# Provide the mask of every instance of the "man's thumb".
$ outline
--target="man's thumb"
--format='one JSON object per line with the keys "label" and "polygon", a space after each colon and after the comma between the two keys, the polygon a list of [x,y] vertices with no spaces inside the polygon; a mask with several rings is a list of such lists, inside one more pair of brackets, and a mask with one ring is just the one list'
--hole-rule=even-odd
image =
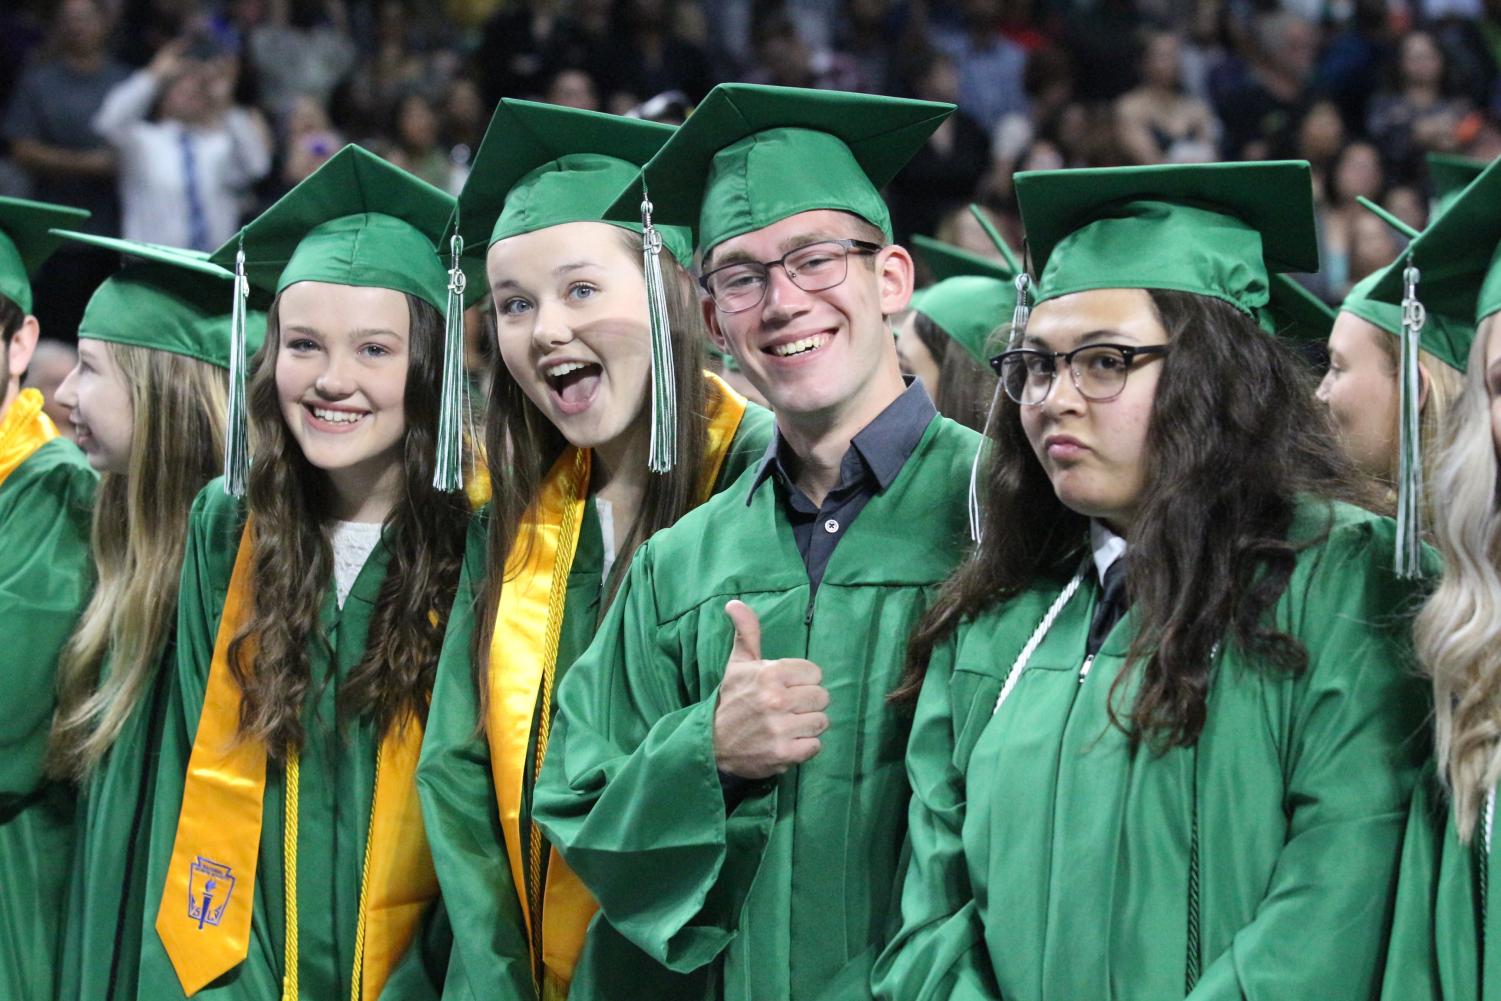
{"label": "man's thumb", "polygon": [[731,660],[761,660],[761,627],[759,619],[754,611],[742,601],[736,599],[728,602],[725,607],[725,611],[731,622],[735,632],[734,644],[731,653]]}

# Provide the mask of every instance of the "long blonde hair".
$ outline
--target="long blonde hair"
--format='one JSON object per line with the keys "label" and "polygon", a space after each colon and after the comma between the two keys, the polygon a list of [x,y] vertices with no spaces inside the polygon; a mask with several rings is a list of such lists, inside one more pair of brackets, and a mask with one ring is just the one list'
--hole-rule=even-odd
{"label": "long blonde hair", "polygon": [[1446,562],[1442,580],[1415,620],[1415,649],[1434,686],[1437,754],[1441,775],[1452,794],[1456,822],[1462,840],[1469,841],[1488,791],[1501,779],[1501,509],[1498,505],[1498,462],[1491,424],[1489,395],[1485,382],[1486,345],[1495,315],[1483,321],[1471,351],[1463,390],[1450,412],[1431,496],[1444,498],[1434,521],[1434,536]]}
{"label": "long blonde hair", "polygon": [[[153,680],[161,653],[173,631],[189,512],[196,494],[222,467],[227,377],[224,369],[174,353],[108,342],[107,347],[130,395],[134,413],[128,473],[105,473],[100,481],[92,525],[92,550],[97,569],[97,585],[59,661],[58,700],[45,767],[56,778],[83,780],[110,748]],[[111,657],[108,677],[99,677],[106,653]]]}

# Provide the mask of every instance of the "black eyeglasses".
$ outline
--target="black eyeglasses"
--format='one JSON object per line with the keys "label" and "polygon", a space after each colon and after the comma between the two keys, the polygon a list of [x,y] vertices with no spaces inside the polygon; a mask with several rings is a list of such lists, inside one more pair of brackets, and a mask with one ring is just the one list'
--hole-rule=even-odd
{"label": "black eyeglasses", "polygon": [[771,267],[781,267],[795,287],[808,292],[822,291],[840,285],[847,277],[848,255],[854,253],[876,254],[883,248],[879,245],[855,239],[840,239],[814,242],[794,249],[776,260],[765,262],[735,262],[709,271],[698,279],[700,285],[712,298],[717,308],[726,313],[740,312],[754,307],[764,299]]}
{"label": "black eyeglasses", "polygon": [[1076,388],[1084,398],[1094,402],[1104,402],[1115,398],[1123,391],[1130,371],[1137,358],[1159,356],[1168,352],[1168,345],[1140,346],[1112,344],[1089,344],[1067,352],[1050,352],[1028,349],[1009,350],[990,359],[989,364],[996,373],[1009,398],[1023,406],[1036,406],[1047,398],[1057,377],[1059,359],[1067,365]]}

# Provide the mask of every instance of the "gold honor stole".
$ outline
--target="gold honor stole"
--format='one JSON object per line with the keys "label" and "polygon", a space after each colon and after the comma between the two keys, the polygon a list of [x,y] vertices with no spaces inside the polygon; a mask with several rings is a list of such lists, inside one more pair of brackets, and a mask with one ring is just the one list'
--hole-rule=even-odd
{"label": "gold honor stole", "polygon": [[[541,887],[542,832],[527,818],[527,845],[523,848],[522,804],[525,786],[537,780],[548,742],[556,664],[569,574],[576,550],[589,483],[590,451],[569,448],[559,457],[544,480],[516,535],[529,541],[513,545],[499,599],[489,659],[489,707],[486,728],[501,824],[530,942],[537,948],[536,905],[541,906],[542,995],[547,1000],[564,997],[597,904],[554,847],[549,849],[545,891]],[[745,412],[746,400],[711,373],[704,373],[710,384],[711,411],[707,446],[697,494],[700,503],[708,498]],[[534,719],[538,723],[535,753],[528,752]]]}
{"label": "gold honor stole", "polygon": [[42,393],[34,388],[23,389],[13,401],[0,424],[0,486],[10,474],[43,445],[60,435],[57,427],[43,410],[44,400]]}
{"label": "gold honor stole", "polygon": [[[263,742],[237,738],[241,694],[229,668],[229,647],[252,610],[253,531],[248,520],[239,546],[217,634],[198,729],[191,752],[168,875],[155,925],[186,994],[191,996],[247,957],[264,801],[267,755]],[[416,792],[415,773],[424,728],[410,719],[384,735],[377,752],[375,785],[363,869],[351,995],[354,1001],[376,998],[414,935],[421,918],[439,892]],[[296,999],[296,752],[286,767],[288,922],[284,995]],[[253,636],[244,645],[242,655],[253,664],[256,648]]]}

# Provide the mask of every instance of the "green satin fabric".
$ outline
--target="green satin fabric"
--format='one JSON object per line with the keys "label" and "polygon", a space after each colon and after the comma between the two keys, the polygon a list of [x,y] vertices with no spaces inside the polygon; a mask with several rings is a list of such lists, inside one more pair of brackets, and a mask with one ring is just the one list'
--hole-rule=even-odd
{"label": "green satin fabric", "polygon": [[0,678],[4,678],[5,712],[0,714],[0,996],[27,1001],[52,998],[73,850],[74,801],[71,789],[44,779],[42,769],[54,708],[57,660],[93,587],[93,570],[89,541],[91,512],[97,478],[73,443],[56,437],[38,448],[0,484],[0,622],[7,623],[0,649]]}
{"label": "green satin fabric", "polygon": [[[342,718],[335,703],[338,686],[363,657],[368,630],[389,557],[383,544],[376,545],[340,610],[330,583],[319,614],[327,646],[314,641],[308,651],[312,683],[302,719],[308,735],[300,753],[298,869],[299,980],[304,998],[347,998],[353,963],[361,874],[374,785],[376,734],[368,718]],[[205,487],[193,505],[180,595],[175,674],[162,737],[151,831],[139,983],[141,998],[180,999],[184,993],[154,927],[180,809],[185,771],[199,721],[216,632],[245,517],[240,502],[226,496],[218,478]],[[249,948],[246,960],[194,996],[202,1001],[261,1000],[280,997],[284,958],[284,776],[281,768],[269,764]],[[382,997],[417,1000],[438,997],[450,947],[446,918],[437,907],[387,984]]]}
{"label": "green satin fabric", "polygon": [[[1423,756],[1427,700],[1410,655],[1407,617],[1420,587],[1391,574],[1392,522],[1342,506],[1328,540],[1305,551],[1271,619],[1308,649],[1309,667],[1296,677],[1268,671],[1231,646],[1215,668],[1204,731],[1194,748],[1134,749],[1106,712],[1112,684],[1122,670],[1133,623],[1129,614],[1113,629],[1082,684],[1079,671],[1098,586],[1094,569],[1041,643],[1004,706],[992,715],[1005,675],[1067,578],[1051,580],[965,625],[933,657],[914,723],[906,762],[914,791],[910,817],[911,864],[903,887],[901,928],[875,971],[878,996],[909,1001],[943,998],[1069,1001],[1080,999],[1367,999],[1375,990],[1391,914],[1396,864],[1407,805]],[[1197,951],[1190,959],[1191,857],[1197,823]],[[1304,507],[1295,535],[1317,531],[1320,504]],[[1129,679],[1117,691],[1123,705],[1135,694]]]}
{"label": "green satin fabric", "polygon": [[[661,997],[771,1000],[861,997],[894,902],[907,792],[900,766],[906,723],[884,700],[899,675],[907,632],[968,546],[965,488],[978,436],[944,418],[935,418],[898,477],[866,506],[835,550],[815,599],[774,483],[764,482],[746,507],[747,476],[642,546],[596,640],[559,689],[559,713],[536,799],[536,819],[602,905],[575,973],[573,997]],[[805,657],[821,665],[831,721],[819,755],[775,780],[758,784],[727,814],[713,753],[712,726],[717,691],[734,633],[722,608],[738,596],[760,616],[764,657]]]}
{"label": "green satin fabric", "polygon": [[[67,917],[58,971],[59,1001],[128,1001],[137,997],[142,930],[152,922],[145,920],[146,877],[160,738],[165,717],[168,689],[174,679],[175,649],[171,644],[159,659],[154,676],[115,741],[85,783],[79,797],[76,819],[76,848],[67,891]],[[100,677],[108,677],[107,660]]]}
{"label": "green satin fabric", "polygon": [[[524,919],[498,819],[490,749],[479,725],[470,654],[474,625],[473,593],[484,572],[489,512],[487,507],[471,523],[463,572],[438,669],[417,777],[428,835],[446,906],[454,926],[454,947],[442,996],[448,1001],[536,997]],[[593,640],[598,623],[602,586],[603,542],[593,498],[589,499],[568,581],[565,612],[558,644],[556,686]],[[762,456],[773,432],[771,413],[751,403],[747,409],[719,476],[719,489],[735,481]],[[534,756],[538,720],[534,719],[528,757]],[[533,793],[529,783],[523,794],[527,814]]]}
{"label": "green satin fabric", "polygon": [[1479,845],[1483,835],[1478,824],[1472,844],[1461,844],[1448,798],[1441,788],[1433,768],[1427,769],[1416,790],[1404,838],[1396,907],[1381,996],[1384,1001],[1496,1001],[1501,998],[1501,906],[1487,904],[1481,892],[1483,866],[1491,901],[1495,901],[1501,874],[1494,845],[1488,856]]}

